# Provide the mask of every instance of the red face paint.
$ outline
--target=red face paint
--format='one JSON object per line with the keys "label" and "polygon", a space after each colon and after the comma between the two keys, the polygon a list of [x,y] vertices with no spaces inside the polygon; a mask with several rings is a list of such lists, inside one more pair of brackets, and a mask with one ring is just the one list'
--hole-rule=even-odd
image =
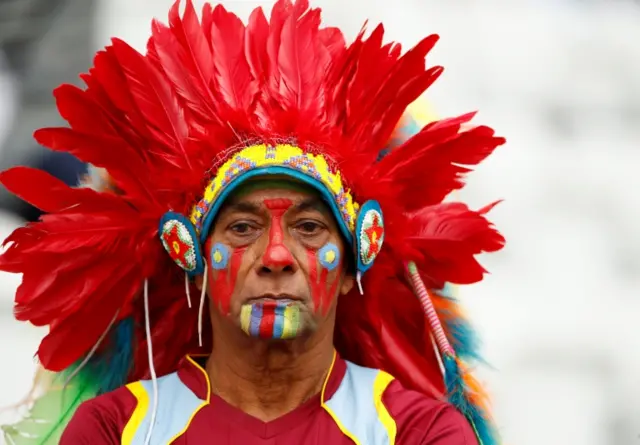
{"label": "red face paint", "polygon": [[[335,296],[339,280],[339,274],[337,274],[332,283],[328,283],[329,270],[321,266],[317,257],[317,252],[313,250],[307,250],[307,256],[309,264],[309,280],[313,299],[316,311],[320,311],[322,315],[326,315],[330,306],[332,300]],[[337,267],[339,271],[340,266]]]}
{"label": "red face paint", "polygon": [[[293,258],[291,253],[288,248],[284,245],[284,235],[282,225],[282,217],[287,210],[292,207],[293,203],[290,199],[269,199],[264,201],[265,206],[270,212],[272,218],[269,235],[269,242],[263,257],[263,264],[268,267],[284,267],[293,263]],[[309,265],[309,278],[312,296],[316,310],[320,311],[325,316],[330,306],[331,300],[335,295],[339,281],[337,275],[331,284],[328,283],[329,270],[319,265],[316,251],[312,250],[307,250]],[[265,329],[271,329],[273,324],[268,321],[264,321]],[[263,317],[263,320],[271,320],[272,317]]]}
{"label": "red face paint", "polygon": [[[237,277],[242,263],[242,259],[246,248],[230,249],[230,254],[229,261],[226,269],[216,270],[209,268],[209,279],[212,285],[211,297],[212,301],[216,303],[221,313],[228,315],[230,312],[231,300],[235,289]],[[209,240],[206,245],[207,252],[211,250],[211,243]]]}
{"label": "red face paint", "polygon": [[270,212],[272,219],[270,227],[268,244],[262,260],[265,267],[282,268],[293,264],[294,260],[292,255],[288,248],[284,245],[284,234],[282,226],[282,217],[287,210],[294,204],[290,199],[268,199],[263,202]]}
{"label": "red face paint", "polygon": [[272,338],[273,336],[274,327],[276,315],[277,302],[265,302],[262,306],[262,317],[260,321],[259,328],[259,336],[262,338]]}

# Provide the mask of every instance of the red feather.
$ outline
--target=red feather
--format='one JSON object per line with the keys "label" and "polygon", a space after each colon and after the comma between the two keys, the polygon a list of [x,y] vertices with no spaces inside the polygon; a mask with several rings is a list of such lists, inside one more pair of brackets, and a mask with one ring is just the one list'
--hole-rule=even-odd
{"label": "red feather", "polygon": [[[456,132],[447,140],[439,140],[431,141],[431,131],[428,127],[391,152],[373,167],[364,177],[379,177],[377,186],[384,190],[383,195],[398,196],[406,210],[411,211],[441,202],[450,193],[463,187],[462,176],[471,170],[464,165],[475,165],[492,153],[495,148],[505,142],[504,138],[494,136],[494,132],[490,128],[482,126],[460,133]],[[429,181],[419,180],[426,177]],[[432,127],[435,132],[439,127]]]}
{"label": "red feather", "polygon": [[287,18],[283,26],[280,45],[278,53],[278,68],[280,72],[280,80],[279,92],[285,106],[303,111],[314,104],[319,105],[317,88],[322,84],[317,77],[325,64],[318,52],[318,44],[317,34],[320,23],[319,10],[304,11],[302,7],[309,7],[299,0],[294,7],[294,13]]}
{"label": "red feather", "polygon": [[54,213],[67,211],[73,207],[81,207],[80,211],[84,213],[101,212],[109,208],[117,208],[120,213],[128,207],[119,199],[112,195],[99,193],[87,188],[76,189],[68,186],[60,180],[41,170],[27,167],[14,167],[0,173],[0,181],[8,190],[35,207],[47,213]]}
{"label": "red feather", "polygon": [[350,101],[361,106],[350,108],[349,113],[358,124],[352,127],[351,137],[357,141],[362,141],[377,154],[387,141],[392,133],[407,105],[414,101],[435,81],[442,71],[442,67],[436,67],[425,70],[425,57],[438,40],[438,36],[433,35],[426,38],[396,61],[381,48],[381,34],[379,39],[375,39],[376,60],[385,76],[376,83],[367,83],[368,88],[355,84],[351,87]]}
{"label": "red feather", "polygon": [[[38,350],[38,356],[43,366],[52,371],[62,371],[74,363],[80,357],[87,353],[95,344],[116,314],[134,294],[139,289],[141,284],[135,281],[136,271],[125,263],[123,267],[132,269],[115,277],[120,280],[109,280],[106,276],[101,280],[112,285],[95,289],[95,294],[80,308],[74,313],[56,324],[42,341]],[[94,278],[99,281],[100,274]],[[91,271],[95,273],[101,272]],[[78,335],[81,331],[82,335]]]}
{"label": "red feather", "polygon": [[[16,300],[15,315],[18,320],[25,321],[29,320],[37,326],[48,325],[57,320],[69,317],[88,301],[99,298],[98,292],[102,284],[102,273],[116,280],[123,278],[115,271],[121,266],[116,262],[105,262],[98,267],[90,265],[86,266],[76,263],[65,262],[60,266],[52,264],[54,273],[41,281],[31,280],[22,283],[16,294]],[[72,280],[73,274],[87,274],[84,281]],[[90,255],[77,254],[78,258],[85,261],[90,260]],[[74,297],[63,299],[59,297],[63,295],[68,295]]]}
{"label": "red feather", "polygon": [[179,2],[176,2],[171,9],[169,16],[169,22],[173,31],[178,37],[181,44],[187,48],[192,62],[191,68],[196,71],[201,82],[202,89],[210,88],[214,74],[212,53],[199,22],[192,1],[187,0],[182,20],[179,15]]}
{"label": "red feather", "polygon": [[[117,129],[119,134],[131,142],[140,142],[140,136],[148,138],[149,134],[144,123],[144,118],[137,106],[127,86],[126,78],[117,60],[113,47],[109,46],[105,50],[98,53],[94,59],[94,67],[91,71],[86,81],[89,87],[87,95],[98,94],[98,88],[108,97],[100,96],[97,101],[100,106],[106,107],[114,118],[117,112],[112,110],[117,110],[122,114],[116,117],[118,124]],[[121,124],[127,120],[131,121],[131,126]],[[140,155],[145,155],[143,150]]]}
{"label": "red feather", "polygon": [[338,28],[329,27],[319,29],[318,38],[329,53],[331,61],[338,59],[341,56],[345,49],[346,45],[344,37],[342,33]]}
{"label": "red feather", "polygon": [[[279,50],[281,42],[282,30],[286,20],[293,10],[293,5],[290,0],[281,0],[275,2],[271,12],[270,20],[269,24],[270,30],[269,36],[267,42],[267,52],[270,66],[277,67],[278,65]],[[280,73],[278,69],[273,69],[268,80],[268,84],[269,90],[275,92],[279,91],[280,85]],[[276,100],[279,97],[275,96]]]}
{"label": "red feather", "polygon": [[428,275],[439,283],[449,282],[463,284],[470,284],[481,280],[485,271],[475,258],[475,255],[485,252],[493,252],[501,249],[504,245],[504,239],[484,216],[482,212],[476,212],[468,209],[466,205],[459,203],[446,203],[426,208],[409,216],[407,224],[408,235],[405,241],[410,244],[412,248],[422,253],[422,260],[418,262],[422,270],[427,271]]}
{"label": "red feather", "polygon": [[213,26],[211,32],[212,45],[216,56],[214,60],[216,85],[222,98],[230,109],[247,113],[251,113],[255,95],[257,94],[258,88],[251,75],[250,69],[244,52],[245,27],[241,20],[235,15],[226,11],[222,5],[217,5],[213,12]]}
{"label": "red feather", "polygon": [[[110,173],[117,186],[122,186],[123,182],[129,183],[128,192],[136,191],[138,195],[144,195],[143,191],[147,185],[145,172],[148,167],[135,149],[128,145],[126,141],[117,136],[83,133],[67,128],[46,128],[35,131],[34,137],[39,143],[55,151],[67,152],[86,162],[98,167],[107,169]],[[121,163],[124,156],[129,161],[125,164]],[[129,178],[136,178],[132,182]]]}
{"label": "red feather", "polygon": [[179,15],[179,2],[175,3],[170,12],[169,17],[170,29],[157,21],[153,21],[153,34],[148,46],[150,56],[163,71],[172,84],[175,91],[183,99],[190,110],[196,113],[199,118],[208,121],[214,119],[216,123],[221,124],[218,114],[218,105],[211,90],[214,73],[214,65],[211,47],[203,28],[198,21],[192,2],[188,0],[183,19]]}
{"label": "red feather", "polygon": [[251,14],[245,31],[244,48],[245,53],[252,77],[257,80],[262,84],[266,81],[269,70],[269,60],[267,50],[267,42],[269,34],[269,24],[261,8],[256,8]]}
{"label": "red feather", "polygon": [[116,56],[121,64],[134,100],[143,114],[146,118],[147,126],[156,141],[164,145],[169,149],[179,149],[185,167],[191,167],[186,146],[186,141],[188,137],[188,130],[183,111],[169,87],[160,77],[156,69],[139,53],[123,41],[114,38],[113,45]]}
{"label": "red feather", "polygon": [[54,94],[57,106],[61,116],[76,130],[91,134],[110,135],[117,134],[116,129],[104,114],[100,106],[93,101],[84,91],[75,86],[65,84],[55,89]]}
{"label": "red feather", "polygon": [[[345,80],[349,81],[349,85],[345,92],[348,94],[349,99],[346,105],[345,111],[351,118],[348,125],[347,130],[358,122],[357,117],[359,111],[366,112],[366,103],[374,92],[369,90],[372,85],[377,85],[384,79],[393,63],[398,59],[389,60],[384,52],[379,51],[382,45],[384,33],[384,27],[380,23],[366,40],[362,40],[362,44],[358,44],[360,39],[364,36],[364,30],[356,41],[356,44],[351,46],[358,50],[358,57],[351,58],[353,74],[353,77],[347,77]],[[378,82],[368,82],[371,77]],[[338,76],[343,76],[339,72]]]}
{"label": "red feather", "polygon": [[[213,25],[213,6],[209,3],[203,3],[202,13],[201,26],[206,41],[210,48],[212,48],[211,32]],[[176,1],[176,5],[180,3]]]}

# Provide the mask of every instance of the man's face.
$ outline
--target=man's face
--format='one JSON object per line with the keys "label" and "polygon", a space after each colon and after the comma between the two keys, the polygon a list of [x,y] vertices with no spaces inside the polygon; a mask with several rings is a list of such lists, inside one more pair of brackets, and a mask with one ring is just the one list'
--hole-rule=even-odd
{"label": "man's face", "polygon": [[214,308],[213,319],[221,315],[239,327],[250,336],[266,339],[290,339],[310,334],[335,315],[337,295],[349,292],[353,285],[353,277],[346,275],[346,256],[351,254],[346,250],[333,215],[317,194],[310,189],[285,187],[280,184],[251,186],[228,200],[220,212],[205,246],[207,256],[208,292]]}

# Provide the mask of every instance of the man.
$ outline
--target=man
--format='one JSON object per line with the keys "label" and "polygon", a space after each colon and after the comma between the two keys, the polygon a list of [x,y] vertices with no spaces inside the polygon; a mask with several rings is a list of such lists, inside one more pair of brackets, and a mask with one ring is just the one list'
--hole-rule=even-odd
{"label": "man", "polygon": [[24,274],[16,299],[16,318],[52,328],[37,352],[43,366],[64,376],[52,393],[63,411],[36,419],[49,427],[31,435],[45,443],[62,432],[60,444],[360,444],[455,445],[499,443],[481,395],[464,362],[476,356],[466,324],[446,284],[480,281],[484,271],[473,255],[502,248],[503,239],[484,217],[490,207],[474,212],[462,204],[441,202],[451,191],[462,187],[461,176],[505,141],[484,126],[461,130],[473,115],[435,122],[398,145],[402,113],[436,78],[441,69],[424,69],[424,58],[437,39],[429,37],[401,57],[399,46],[382,44],[382,27],[346,46],[339,30],[320,27],[319,10],[310,9],[305,1],[275,3],[269,22],[258,8],[246,26],[220,6],[205,5],[200,23],[189,1],[181,18],[177,2],[169,14],[169,27],[155,22],[146,57],[119,40],[95,57],[95,68],[85,75],[86,91],[64,86],[56,91],[57,106],[72,128],[38,130],[36,140],[52,149],[67,151],[103,170],[101,191],[69,187],[36,170],[17,168],[0,174],[1,183],[48,214],[39,222],[13,232],[0,269]]}

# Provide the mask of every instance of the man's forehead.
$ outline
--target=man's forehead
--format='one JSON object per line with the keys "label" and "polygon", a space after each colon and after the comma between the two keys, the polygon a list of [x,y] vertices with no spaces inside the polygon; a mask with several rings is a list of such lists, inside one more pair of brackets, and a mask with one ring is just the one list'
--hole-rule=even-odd
{"label": "man's forehead", "polygon": [[260,179],[249,181],[237,188],[225,203],[223,209],[231,210],[235,208],[248,210],[252,208],[258,209],[265,206],[265,201],[277,199],[286,199],[291,201],[292,206],[308,208],[311,208],[331,214],[329,208],[325,203],[320,193],[310,186],[301,182],[289,179],[269,179]]}

